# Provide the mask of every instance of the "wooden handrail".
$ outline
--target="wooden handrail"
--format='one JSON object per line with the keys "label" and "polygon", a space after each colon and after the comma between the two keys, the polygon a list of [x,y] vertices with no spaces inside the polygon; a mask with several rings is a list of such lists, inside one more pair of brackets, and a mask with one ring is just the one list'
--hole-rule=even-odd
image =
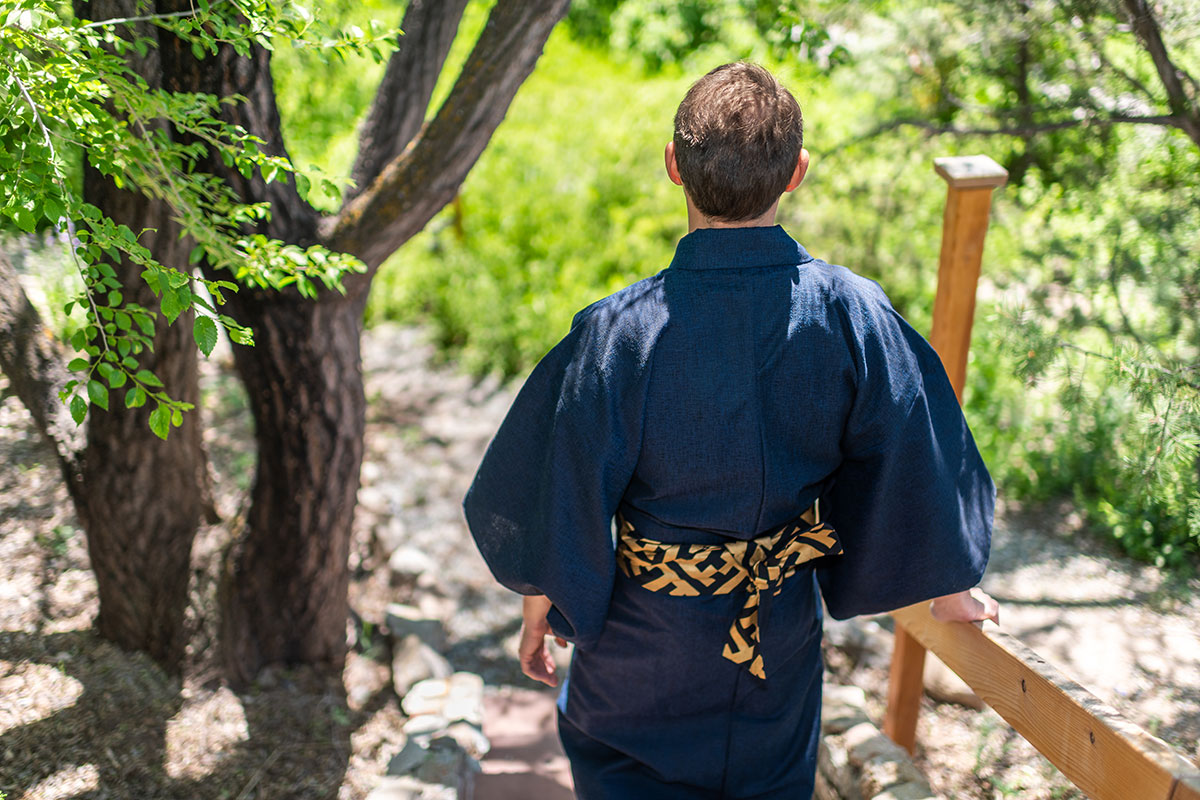
{"label": "wooden handrail", "polygon": [[927,602],[893,612],[893,617],[915,640],[938,656],[984,700],[1092,800],[1200,800],[1200,769],[1162,741],[1153,737],[1054,668],[1025,645],[990,622],[979,625],[937,622],[930,615]]}
{"label": "wooden handrail", "polygon": [[[892,612],[897,623],[884,732],[912,753],[923,685],[923,668],[926,649],[935,653],[987,703],[1093,800],[1200,800],[1200,769],[1164,742],[1148,734],[1051,666],[1026,646],[993,624],[941,623],[931,617],[927,602]],[[1007,173],[988,157],[936,159],[936,170],[949,184],[931,342],[943,361],[961,403],[976,291],[992,191],[1005,183]]]}

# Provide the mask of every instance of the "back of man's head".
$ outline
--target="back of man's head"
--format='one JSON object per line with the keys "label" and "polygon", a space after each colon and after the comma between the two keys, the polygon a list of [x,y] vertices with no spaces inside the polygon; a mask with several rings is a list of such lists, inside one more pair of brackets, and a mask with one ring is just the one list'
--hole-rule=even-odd
{"label": "back of man's head", "polygon": [[801,109],[793,97],[767,70],[749,63],[731,63],[712,70],[691,87],[677,110],[674,125],[675,158],[684,187],[697,209],[709,218],[732,222],[751,220],[765,213],[785,190],[797,165],[803,142]]}

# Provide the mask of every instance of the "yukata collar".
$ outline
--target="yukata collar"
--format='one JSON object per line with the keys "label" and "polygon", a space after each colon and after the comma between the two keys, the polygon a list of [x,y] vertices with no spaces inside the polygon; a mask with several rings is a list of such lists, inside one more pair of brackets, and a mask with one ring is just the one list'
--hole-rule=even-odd
{"label": "yukata collar", "polygon": [[732,228],[700,228],[683,237],[678,244],[674,257],[670,265],[671,269],[694,270],[783,266],[792,266],[812,261],[812,257],[779,226]]}

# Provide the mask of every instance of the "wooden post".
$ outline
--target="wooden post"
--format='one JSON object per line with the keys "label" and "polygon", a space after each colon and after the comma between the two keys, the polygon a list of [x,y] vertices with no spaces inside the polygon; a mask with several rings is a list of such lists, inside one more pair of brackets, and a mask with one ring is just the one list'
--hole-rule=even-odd
{"label": "wooden post", "polygon": [[[962,401],[977,285],[993,190],[1006,182],[1007,172],[990,157],[981,156],[935,158],[935,170],[948,184],[937,287],[930,341],[940,357],[960,402]],[[915,747],[916,727],[923,687],[925,648],[896,621],[894,649],[889,674],[888,702],[883,731],[894,741],[912,753]]]}

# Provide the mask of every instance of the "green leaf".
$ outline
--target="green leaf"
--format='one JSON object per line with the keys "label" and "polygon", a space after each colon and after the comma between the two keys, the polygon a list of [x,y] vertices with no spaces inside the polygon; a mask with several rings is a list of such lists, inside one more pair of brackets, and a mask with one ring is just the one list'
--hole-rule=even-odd
{"label": "green leaf", "polygon": [[173,323],[177,318],[187,307],[190,300],[190,292],[185,288],[166,291],[164,291],[161,301],[161,311],[167,319],[169,323]]}
{"label": "green leaf", "polygon": [[153,373],[146,369],[142,369],[137,371],[135,378],[138,381],[153,388],[158,388],[163,386],[162,381]]}
{"label": "green leaf", "polygon": [[171,424],[176,427],[182,426],[183,418],[182,411],[177,408],[172,410],[171,415]]}
{"label": "green leaf", "polygon": [[70,410],[72,417],[77,425],[82,423],[87,413],[87,403],[80,395],[75,395],[72,399],[70,405]]}
{"label": "green leaf", "polygon": [[153,433],[163,440],[167,439],[169,433],[170,423],[170,409],[166,406],[160,403],[150,415],[149,420],[149,426]]}
{"label": "green leaf", "polygon": [[89,367],[90,363],[87,359],[79,358],[74,358],[68,363],[67,367],[68,371],[86,371]]}
{"label": "green leaf", "polygon": [[93,379],[88,381],[87,388],[88,397],[92,403],[108,411],[108,389],[98,380]]}
{"label": "green leaf", "polygon": [[43,201],[43,213],[46,218],[53,223],[57,223],[59,219],[63,216],[63,208],[60,202],[54,197],[48,196]]}
{"label": "green leaf", "polygon": [[14,216],[15,223],[24,231],[31,234],[36,229],[37,218],[32,212],[25,208],[21,207],[16,209]]}
{"label": "green leaf", "polygon": [[217,328],[212,318],[207,316],[197,316],[194,321],[193,330],[193,335],[197,345],[207,358],[211,354],[217,342]]}
{"label": "green leaf", "polygon": [[143,406],[146,402],[147,396],[144,390],[139,386],[133,386],[125,392],[125,404],[127,408],[135,408]]}
{"label": "green leaf", "polygon": [[113,370],[106,378],[110,388],[115,389],[124,386],[127,380],[127,376],[125,372],[118,370]]}

